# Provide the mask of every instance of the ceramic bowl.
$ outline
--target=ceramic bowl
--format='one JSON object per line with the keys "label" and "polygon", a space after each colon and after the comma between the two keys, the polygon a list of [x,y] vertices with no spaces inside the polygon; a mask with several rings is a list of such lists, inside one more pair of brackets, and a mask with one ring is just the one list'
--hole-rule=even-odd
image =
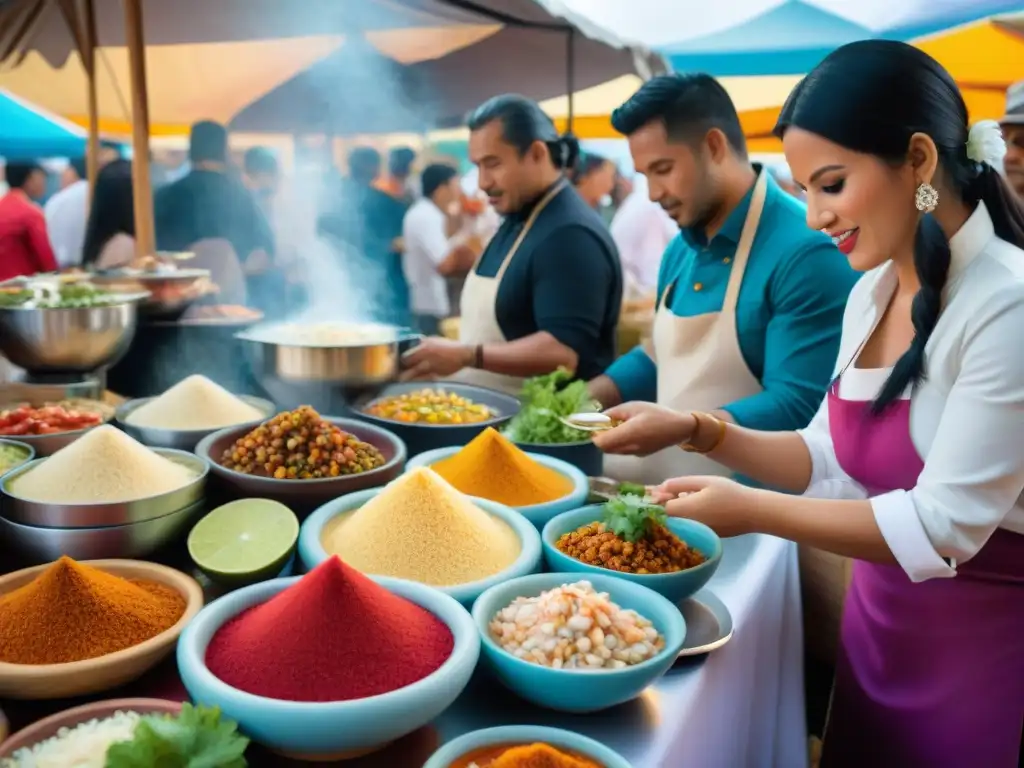
{"label": "ceramic bowl", "polygon": [[[219,707],[225,716],[238,722],[241,730],[253,740],[282,754],[323,760],[347,758],[373,751],[425,725],[450,706],[468,684],[479,658],[479,635],[468,612],[452,598],[428,587],[404,580],[373,577],[378,584],[432,612],[450,628],[455,642],[451,656],[441,667],[424,679],[390,693],[350,701],[330,702],[301,702],[277,700],[246,693],[218,680],[205,665],[207,645],[222,625],[246,609],[264,602],[296,582],[299,578],[279,579],[240,589],[206,606],[184,631],[176,656],[181,678],[192,699],[199,704]],[[299,628],[286,628],[282,631],[299,631]]]}
{"label": "ceramic bowl", "polygon": [[363,473],[324,479],[286,480],[253,476],[240,473],[222,466],[219,461],[224,451],[254,427],[248,426],[229,427],[213,433],[200,440],[195,449],[197,455],[209,461],[215,484],[232,498],[263,498],[281,502],[301,516],[331,500],[348,493],[384,485],[400,475],[406,462],[407,452],[404,442],[388,430],[358,420],[324,417],[328,421],[359,439],[377,447],[385,457],[385,465]]}
{"label": "ceramic bowl", "polygon": [[723,549],[721,540],[717,534],[707,526],[696,521],[669,516],[667,526],[672,533],[703,554],[707,558],[704,563],[683,571],[661,574],[638,574],[618,572],[582,562],[559,551],[554,544],[562,535],[601,518],[601,505],[591,505],[562,513],[545,525],[541,535],[545,561],[550,570],[575,573],[581,578],[590,578],[591,574],[609,575],[645,586],[675,602],[688,598],[707,584],[721,563]]}
{"label": "ceramic bowl", "polygon": [[0,469],[0,477],[11,471],[16,469],[33,460],[35,456],[35,449],[27,443],[15,440],[0,438],[0,447],[7,447],[21,454],[21,458],[18,459],[6,469]]}
{"label": "ceramic bowl", "polygon": [[[540,530],[549,520],[565,511],[576,509],[585,504],[589,494],[589,480],[577,467],[562,460],[545,455],[532,453],[527,455],[536,462],[558,472],[569,479],[572,484],[572,490],[569,494],[553,501],[525,506],[511,507],[523,515]],[[459,452],[463,446],[443,448],[426,452],[412,458],[407,465],[407,470],[422,466],[430,466]]]}
{"label": "ceramic bowl", "polygon": [[[354,413],[358,418],[385,428],[399,436],[406,444],[410,458],[421,453],[441,448],[465,445],[490,426],[499,429],[520,411],[521,405],[518,399],[505,393],[472,385],[444,382],[433,386],[420,382],[409,382],[388,386],[372,401]],[[367,413],[365,409],[382,399],[432,388],[442,389],[492,409],[497,415],[491,419],[471,424],[438,424],[408,423],[387,419]]]}
{"label": "ceramic bowl", "polygon": [[599,742],[574,732],[556,728],[528,725],[515,725],[495,727],[469,732],[447,743],[431,756],[423,768],[449,768],[459,759],[471,752],[493,746],[508,745],[527,745],[535,743],[545,743],[558,749],[565,750],[587,758],[605,768],[634,768],[624,757]]}
{"label": "ceramic bowl", "polygon": [[145,498],[122,502],[82,503],[56,503],[35,501],[18,496],[14,490],[18,478],[44,463],[47,459],[37,459],[7,473],[0,482],[0,496],[3,500],[3,516],[16,523],[32,526],[67,529],[124,526],[155,520],[203,502],[210,467],[207,461],[189,452],[167,449],[155,449],[159,455],[190,470],[195,476],[186,485],[168,492]]}
{"label": "ceramic bowl", "polygon": [[[185,430],[139,426],[131,423],[130,419],[132,412],[157,398],[150,397],[130,400],[118,407],[115,418],[118,426],[129,435],[143,444],[155,448],[167,448],[188,451],[193,451],[200,440],[220,429],[195,429]],[[235,425],[251,429],[275,414],[275,405],[268,400],[240,394],[240,399],[262,412],[262,417]]]}
{"label": "ceramic bowl", "polygon": [[[520,539],[521,545],[520,555],[508,568],[486,579],[459,585],[436,588],[469,608],[480,594],[493,585],[537,571],[541,560],[540,536],[535,527],[521,515],[509,508],[488,500],[471,498],[475,505],[511,526]],[[356,510],[379,493],[381,489],[371,489],[346,495],[324,505],[314,512],[303,524],[300,532],[298,549],[300,558],[305,568],[310,571],[329,557],[322,543],[322,537],[325,527],[338,516]]]}
{"label": "ceramic bowl", "polygon": [[181,708],[181,703],[159,699],[137,698],[128,698],[100,701],[64,710],[32,724],[14,734],[0,744],[0,760],[11,757],[14,752],[24,748],[29,748],[56,735],[63,728],[71,729],[83,723],[107,718],[118,712],[134,712],[141,715],[154,714],[177,714]]}
{"label": "ceramic bowl", "polygon": [[[31,665],[0,663],[0,697],[19,699],[55,699],[92,694],[111,689],[136,679],[166,657],[172,650],[182,631],[199,611],[203,604],[202,590],[195,580],[181,572],[161,565],[133,560],[95,560],[84,563],[122,578],[149,580],[164,584],[181,593],[186,601],[186,609],[177,623],[158,635],[135,646],[97,658],[63,664]],[[30,582],[49,565],[43,565],[25,569],[0,577],[0,595],[6,594]]]}
{"label": "ceramic bowl", "polygon": [[541,444],[516,442],[517,446],[528,453],[544,455],[559,459],[574,466],[588,477],[600,477],[603,473],[604,453],[588,438],[577,442],[571,443]]}
{"label": "ceramic bowl", "polygon": [[[503,684],[524,699],[538,706],[560,711],[582,713],[602,710],[633,699],[668,670],[676,659],[685,639],[686,624],[678,608],[668,599],[645,587],[608,575],[561,572],[530,575],[514,579],[490,588],[479,597],[473,605],[472,614],[482,638],[483,657]],[[608,592],[612,601],[624,609],[632,609],[651,621],[666,642],[662,651],[647,661],[620,669],[595,671],[550,668],[519,659],[499,646],[491,637],[489,625],[495,615],[519,597],[534,597],[545,591],[582,580],[588,580],[598,592]]]}

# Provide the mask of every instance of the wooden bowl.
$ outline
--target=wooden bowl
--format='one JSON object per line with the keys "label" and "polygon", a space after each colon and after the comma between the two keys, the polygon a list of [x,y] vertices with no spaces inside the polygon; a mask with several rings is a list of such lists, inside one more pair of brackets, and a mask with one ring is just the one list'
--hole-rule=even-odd
{"label": "wooden bowl", "polygon": [[[59,664],[33,665],[0,663],[0,697],[15,699],[57,699],[91,694],[114,688],[136,679],[171,653],[181,632],[203,606],[203,594],[198,582],[185,574],[165,566],[141,561],[112,559],[106,560],[82,561],[86,564],[122,578],[147,580],[161,583],[178,591],[186,600],[185,611],[177,623],[149,640],[121,651],[82,661]],[[50,564],[16,571],[0,578],[0,595],[6,594],[28,583]]]}
{"label": "wooden bowl", "polygon": [[133,711],[141,715],[150,714],[177,714],[181,708],[181,702],[174,702],[160,699],[138,698],[126,698],[101,701],[79,706],[56,713],[22,729],[0,743],[0,760],[11,757],[19,749],[30,747],[54,736],[63,728],[72,728],[95,719],[101,720],[111,716],[119,711]]}

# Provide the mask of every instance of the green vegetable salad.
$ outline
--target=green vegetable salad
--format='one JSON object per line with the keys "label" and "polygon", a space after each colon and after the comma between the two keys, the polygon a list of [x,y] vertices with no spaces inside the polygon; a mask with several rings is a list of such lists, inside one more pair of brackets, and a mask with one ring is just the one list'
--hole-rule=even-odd
{"label": "green vegetable salad", "polygon": [[576,413],[600,411],[600,404],[590,397],[586,382],[573,379],[573,375],[565,369],[559,369],[553,373],[528,379],[524,384],[520,397],[522,408],[506,427],[504,433],[512,442],[532,444],[553,444],[574,443],[588,440],[590,436],[588,432],[572,428],[560,421],[558,417],[567,417]]}

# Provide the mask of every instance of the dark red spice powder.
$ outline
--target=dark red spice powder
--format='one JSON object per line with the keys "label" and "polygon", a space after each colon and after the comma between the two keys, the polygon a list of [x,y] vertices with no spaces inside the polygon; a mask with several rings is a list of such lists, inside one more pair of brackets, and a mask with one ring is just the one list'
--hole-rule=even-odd
{"label": "dark red spice powder", "polygon": [[447,625],[429,611],[387,590],[333,556],[300,580],[265,603],[249,608],[224,625],[213,637],[207,649],[206,664],[211,673],[229,685],[252,694],[282,700],[318,702],[351,700],[390,692],[413,683],[436,671],[450,657],[455,641]]}

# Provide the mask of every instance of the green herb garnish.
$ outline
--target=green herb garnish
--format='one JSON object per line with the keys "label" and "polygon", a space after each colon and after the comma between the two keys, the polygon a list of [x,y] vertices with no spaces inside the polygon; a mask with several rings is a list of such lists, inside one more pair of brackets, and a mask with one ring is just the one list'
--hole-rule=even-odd
{"label": "green herb garnish", "polygon": [[512,419],[504,430],[504,434],[514,442],[531,444],[555,444],[583,442],[591,437],[588,432],[570,427],[560,421],[558,417],[567,417],[576,413],[600,411],[600,406],[589,394],[586,382],[573,379],[573,375],[563,367],[553,373],[528,379],[524,384],[520,398],[522,405],[520,412]]}
{"label": "green herb garnish", "polygon": [[185,702],[180,713],[174,716],[164,715],[147,715],[140,719],[131,741],[115,743],[108,749],[105,768],[231,768],[243,768],[248,765],[243,755],[250,741],[238,733],[237,724],[222,717],[218,708],[197,707]]}
{"label": "green herb garnish", "polygon": [[630,495],[634,495],[644,497],[647,495],[647,490],[646,486],[637,483],[623,482],[617,487],[617,494],[621,496]]}
{"label": "green herb garnish", "polygon": [[612,533],[625,541],[633,543],[653,532],[654,527],[667,525],[667,517],[664,507],[647,502],[642,495],[631,493],[617,496],[604,504],[602,521]]}

